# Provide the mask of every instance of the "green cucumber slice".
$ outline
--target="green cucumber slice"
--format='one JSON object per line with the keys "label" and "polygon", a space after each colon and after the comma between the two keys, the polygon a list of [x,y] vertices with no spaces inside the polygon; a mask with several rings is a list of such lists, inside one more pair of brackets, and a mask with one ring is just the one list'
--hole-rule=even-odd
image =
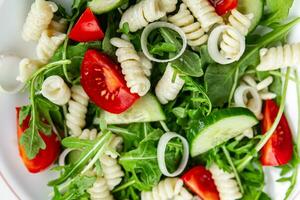
{"label": "green cucumber slice", "polygon": [[[101,112],[107,124],[124,124],[135,123],[146,122],[161,121],[166,119],[165,115],[162,109],[160,104],[155,97],[151,94],[147,94],[146,96],[142,97],[128,110],[120,114],[114,114],[104,111]],[[100,121],[96,120],[96,123]]]}
{"label": "green cucumber slice", "polygon": [[264,0],[239,0],[238,6],[238,10],[244,14],[248,14],[252,13],[254,16],[252,20],[252,23],[250,29],[249,27],[249,32],[250,32],[256,28],[256,27],[259,23],[262,17],[264,9]]}
{"label": "green cucumber slice", "polygon": [[102,14],[110,11],[114,9],[115,9],[123,4],[124,0],[93,0],[88,2],[88,7],[90,7],[93,12],[97,14]]}
{"label": "green cucumber slice", "polygon": [[190,152],[192,157],[199,155],[206,152],[211,149],[241,134],[245,130],[252,127],[258,123],[258,121],[252,112],[245,108],[229,108],[217,111],[208,116],[204,121],[195,120],[190,123],[191,127],[188,131],[188,139],[190,142]]}

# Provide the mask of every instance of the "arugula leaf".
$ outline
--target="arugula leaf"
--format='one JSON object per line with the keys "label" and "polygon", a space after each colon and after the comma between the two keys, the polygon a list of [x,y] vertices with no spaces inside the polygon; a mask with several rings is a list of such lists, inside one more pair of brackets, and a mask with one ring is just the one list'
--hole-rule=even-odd
{"label": "arugula leaf", "polygon": [[271,25],[275,23],[280,23],[286,19],[288,17],[290,8],[292,7],[294,0],[266,0],[267,13],[264,17],[264,19],[261,23],[266,26]]}
{"label": "arugula leaf", "polygon": [[26,154],[29,159],[32,159],[39,153],[40,149],[44,149],[46,148],[46,144],[45,143],[41,137],[38,131],[38,129],[35,123],[31,123],[29,128],[23,133],[20,139],[20,144],[24,147]]}
{"label": "arugula leaf", "polygon": [[137,123],[133,124],[130,124],[127,128],[123,128],[115,126],[109,126],[108,129],[109,130],[121,136],[122,136],[124,144],[124,152],[126,152],[133,149],[138,147],[140,142],[145,138],[154,130],[150,125],[149,123]]}
{"label": "arugula leaf", "polygon": [[98,138],[97,139],[94,145],[90,147],[88,147],[82,152],[80,157],[77,162],[73,165],[66,167],[66,168],[62,175],[58,178],[49,182],[48,185],[51,186],[59,185],[63,183],[69,179],[70,178],[74,177],[80,173],[81,171],[87,164],[90,160],[92,158],[98,153],[100,152],[104,152],[108,143],[112,137],[112,135],[110,132],[106,132]]}
{"label": "arugula leaf", "polygon": [[215,106],[223,106],[227,101],[230,95],[230,94],[234,80],[235,68],[234,68],[230,65],[210,64],[212,65],[209,65],[205,73],[204,78],[205,83],[207,86],[208,91],[207,93],[214,107]]}
{"label": "arugula leaf", "polygon": [[95,141],[81,139],[73,137],[67,137],[62,140],[62,145],[67,148],[79,149],[88,147],[92,147],[95,143]]}
{"label": "arugula leaf", "polygon": [[201,59],[200,59],[199,55],[189,50],[186,50],[181,57],[171,62],[172,67],[173,67],[182,73],[189,76],[195,77],[199,77],[203,76],[202,63]]}
{"label": "arugula leaf", "polygon": [[18,122],[20,126],[24,123],[23,122],[27,117],[30,113],[31,109],[31,106],[29,105],[27,106],[23,106],[20,111],[19,116],[19,122]]}
{"label": "arugula leaf", "polygon": [[162,56],[164,55],[164,53],[176,52],[177,50],[176,46],[175,45],[171,43],[161,42],[162,43],[158,43],[154,45],[150,48],[150,53],[153,54],[159,55]]}
{"label": "arugula leaf", "polygon": [[157,129],[150,133],[147,137],[141,141],[137,149],[127,152],[120,157],[119,162],[126,171],[132,173],[132,175],[136,181],[135,187],[142,191],[143,190],[149,190],[160,181],[161,175],[162,175],[157,162],[157,144],[159,139],[163,133],[161,130]]}
{"label": "arugula leaf", "polygon": [[[191,76],[194,77],[199,77],[203,76],[202,63],[201,59],[200,59],[199,55],[192,51],[188,50],[186,50],[183,55],[179,58],[171,62],[172,67],[173,67],[185,75]],[[176,49],[181,49],[182,45],[179,38],[178,39],[178,34],[173,31],[166,28],[159,28],[160,32],[166,43],[172,44]],[[175,53],[171,52],[168,57],[173,57]]]}
{"label": "arugula leaf", "polygon": [[54,200],[66,200],[64,199],[72,200],[76,200],[81,199],[84,197],[89,198],[89,194],[87,193],[87,189],[91,188],[96,180],[96,177],[84,176],[78,176],[73,180],[72,180],[67,190],[64,194],[58,193],[60,192],[56,189],[53,189],[57,192],[55,192],[55,196],[51,199]]}

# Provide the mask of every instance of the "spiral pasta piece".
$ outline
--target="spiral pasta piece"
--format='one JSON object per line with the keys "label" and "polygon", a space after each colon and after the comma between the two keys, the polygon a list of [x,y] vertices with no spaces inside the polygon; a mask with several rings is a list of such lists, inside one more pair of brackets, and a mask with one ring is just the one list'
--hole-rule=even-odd
{"label": "spiral pasta piece", "polygon": [[68,114],[66,116],[66,124],[67,126],[70,130],[70,135],[77,137],[81,135],[82,133],[82,129],[85,125],[85,119],[87,111],[88,101],[89,103],[89,98],[81,86],[77,85],[76,85],[71,88],[71,99],[69,102]]}
{"label": "spiral pasta piece", "polygon": [[[239,52],[241,47],[240,46],[239,39],[240,35],[238,35],[234,32],[229,29],[223,33],[222,40],[220,44],[221,51],[222,53],[226,58],[233,59],[237,56]],[[248,33],[249,29],[251,25],[251,19],[253,18],[253,14],[244,15],[237,10],[235,9],[231,11],[231,14],[228,19],[229,23],[229,25],[241,33],[241,35],[246,36]]]}
{"label": "spiral pasta piece", "polygon": [[217,188],[219,192],[220,200],[234,200],[242,198],[242,195],[240,191],[237,183],[235,179],[233,178],[235,177],[233,173],[229,173],[224,171],[221,169],[215,164],[213,164],[209,169],[209,170],[211,173]]}
{"label": "spiral pasta piece", "polygon": [[208,36],[201,27],[201,24],[197,21],[196,23],[193,16],[187,8],[187,6],[183,3],[182,3],[178,12],[178,13],[172,16],[168,17],[168,21],[179,27],[185,32],[188,42],[189,45],[193,47],[202,45],[203,44],[207,41],[208,37]]}
{"label": "spiral pasta piece", "polygon": [[47,29],[54,15],[54,14],[58,9],[57,5],[54,2],[42,0],[37,0],[32,4],[31,8],[30,12],[29,12],[22,30],[22,38],[26,41],[38,41],[43,31]]}
{"label": "spiral pasta piece", "polygon": [[103,178],[98,177],[97,179],[91,188],[90,187],[87,191],[90,195],[90,199],[93,200],[112,200],[114,199],[110,192],[110,191],[108,187],[105,179]]}
{"label": "spiral pasta piece", "polygon": [[118,163],[116,158],[113,158],[105,154],[101,156],[100,161],[103,172],[103,175],[106,180],[109,190],[113,190],[115,187],[116,186],[120,184],[124,175],[124,173],[121,168],[121,167]]}
{"label": "spiral pasta piece", "polygon": [[68,86],[60,76],[54,75],[45,79],[42,85],[42,89],[41,92],[43,96],[55,104],[60,105],[64,105],[68,103],[70,99],[71,95],[71,92],[69,87]]}
{"label": "spiral pasta piece", "polygon": [[161,181],[160,181],[158,185],[153,188],[152,191],[147,191],[149,192],[143,191],[141,194],[141,200],[166,200],[170,199],[179,200],[179,199],[186,200],[192,200],[193,196],[183,187],[183,182],[181,179],[175,178],[167,178]]}
{"label": "spiral pasta piece", "polygon": [[33,60],[26,58],[25,58],[21,60],[19,64],[19,73],[20,73],[18,77],[17,76],[17,80],[22,82],[25,83],[42,65],[42,63],[38,60]]}
{"label": "spiral pasta piece", "polygon": [[122,28],[125,23],[128,23],[129,27],[130,32],[134,32],[148,25],[148,23],[158,20],[163,17],[166,16],[166,11],[162,9],[161,8],[160,4],[160,0],[143,0],[138,3],[128,8],[122,16],[119,27]]}
{"label": "spiral pasta piece", "polygon": [[120,38],[112,38],[111,40],[111,44],[116,47],[118,48],[116,52],[116,55],[118,59],[118,61],[121,65],[123,75],[124,74],[127,85],[132,93],[136,93],[140,96],[144,96],[149,90],[151,85],[150,82],[146,76],[144,72],[143,67],[141,63],[141,60],[133,45],[128,41]]}
{"label": "spiral pasta piece", "polygon": [[66,34],[58,32],[54,32],[51,30],[44,30],[40,38],[36,49],[38,58],[44,63],[47,63],[49,59],[53,56],[57,48],[62,44],[66,37]]}
{"label": "spiral pasta piece", "polygon": [[176,73],[169,63],[168,65],[164,73],[164,74],[156,86],[155,91],[157,97],[162,104],[166,104],[170,101],[174,100],[177,96],[185,83],[183,79],[181,79],[178,73],[174,79],[174,73]]}
{"label": "spiral pasta piece", "polygon": [[212,6],[208,0],[182,0],[186,5],[192,13],[194,16],[200,23],[204,31],[208,32],[212,26],[213,26],[216,24],[223,24],[223,18],[221,17],[215,12],[215,8]]}
{"label": "spiral pasta piece", "polygon": [[86,129],[84,129],[79,137],[79,139],[91,140],[95,140],[97,137],[98,133],[96,129],[90,129],[92,130]]}
{"label": "spiral pasta piece", "polygon": [[148,77],[152,76],[151,75],[151,71],[153,66],[150,60],[145,56],[143,52],[139,52],[138,54],[140,58],[141,66],[143,70],[145,75]]}
{"label": "spiral pasta piece", "polygon": [[267,71],[274,70],[287,67],[295,67],[300,66],[300,43],[296,43],[292,44],[287,44],[283,46],[273,47],[269,49],[265,48],[261,49],[260,52],[260,63],[257,67],[258,72],[259,71]]}
{"label": "spiral pasta piece", "polygon": [[176,10],[176,7],[178,0],[160,0],[159,3],[160,3],[160,7],[163,11],[168,12],[166,13],[172,12]]}

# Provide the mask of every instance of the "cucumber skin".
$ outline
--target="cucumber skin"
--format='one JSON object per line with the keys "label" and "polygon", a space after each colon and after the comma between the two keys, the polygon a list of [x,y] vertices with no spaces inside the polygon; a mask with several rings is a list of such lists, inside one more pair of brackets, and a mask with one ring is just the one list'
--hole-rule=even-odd
{"label": "cucumber skin", "polygon": [[[220,110],[214,112],[204,119],[202,120],[192,120],[189,125],[189,128],[187,134],[187,138],[189,142],[190,146],[190,153],[191,151],[192,153],[192,148],[198,145],[200,144],[194,144],[196,140],[196,138],[200,135],[202,131],[225,118],[235,117],[242,116],[246,116],[250,118],[254,118],[252,119],[256,121],[257,124],[259,122],[253,113],[249,110],[245,108],[237,107],[233,107],[235,108],[228,108]],[[191,153],[192,158],[198,155],[194,155]]]}
{"label": "cucumber skin", "polygon": [[[245,14],[249,14],[249,10],[253,10],[256,12],[252,14],[256,15],[254,17],[255,20],[251,20],[252,22],[252,23],[249,29],[249,32],[252,32],[258,25],[261,20],[262,17],[264,12],[264,0],[239,0],[238,9],[240,11],[244,13]],[[253,8],[251,7],[256,7],[255,9],[250,9],[248,8]],[[260,7],[259,10],[257,7]],[[256,6],[253,6],[254,5]]]}
{"label": "cucumber skin", "polygon": [[[117,114],[112,114],[105,111],[100,112],[105,115],[104,116],[104,120],[105,119],[107,124],[112,125],[128,124],[133,123],[153,122],[158,121],[162,121],[166,119],[166,117],[160,104],[155,96],[149,93],[148,94],[137,101],[129,110],[122,113],[117,115]],[[150,103],[153,109],[145,108],[143,111],[149,114],[148,118],[144,120],[134,120],[130,119],[128,120],[124,119],[124,115],[130,115],[130,112],[134,112],[132,110],[136,111],[140,109],[142,105],[148,106],[146,105]],[[149,113],[154,111],[154,114]],[[118,115],[121,117],[118,119]]]}
{"label": "cucumber skin", "polygon": [[[117,0],[119,1],[115,4],[110,6],[107,6],[105,9],[101,8],[100,4],[102,3],[100,2],[104,0],[93,0],[88,2],[88,7],[94,12],[92,13],[99,14],[103,14],[111,11],[117,8],[122,5],[125,1],[126,0]],[[100,8],[102,9],[99,9]]]}

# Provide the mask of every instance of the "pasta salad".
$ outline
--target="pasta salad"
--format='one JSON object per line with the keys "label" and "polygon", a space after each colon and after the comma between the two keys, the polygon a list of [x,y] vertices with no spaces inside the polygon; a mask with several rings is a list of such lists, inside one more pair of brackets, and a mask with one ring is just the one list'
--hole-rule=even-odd
{"label": "pasta salad", "polygon": [[54,189],[50,195],[53,200],[128,200],[266,200],[272,198],[264,191],[265,183],[264,167],[276,167],[281,170],[279,182],[287,182],[289,186],[284,199],[290,199],[295,189],[300,160],[300,110],[298,110],[298,133],[296,139],[284,114],[288,84],[292,81],[296,83],[298,102],[300,102],[300,81],[297,68],[300,64],[300,43],[288,44],[286,38],[288,32],[299,22],[300,18],[287,19],[294,0],[88,0],[73,0],[71,13],[58,3],[44,0],[34,0],[24,24],[21,37],[26,41],[36,42],[36,58],[22,58],[12,55],[0,55],[0,65],[16,65],[19,69],[15,84],[7,86],[0,81],[0,92],[15,93],[25,90],[29,92],[29,104],[16,108],[18,145],[20,156],[29,172],[36,173],[49,169],[59,172],[57,178],[49,181],[48,186]]}

